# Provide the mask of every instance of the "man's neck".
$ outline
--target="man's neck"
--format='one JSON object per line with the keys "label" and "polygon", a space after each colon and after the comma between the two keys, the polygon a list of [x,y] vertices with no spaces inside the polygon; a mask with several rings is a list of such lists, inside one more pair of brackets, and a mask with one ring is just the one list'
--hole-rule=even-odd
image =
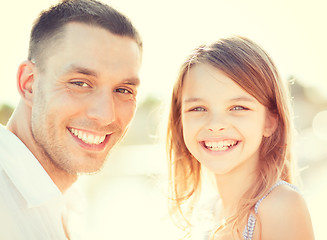
{"label": "man's neck", "polygon": [[38,145],[34,140],[31,128],[31,118],[30,114],[25,114],[29,111],[26,111],[24,104],[20,103],[17,107],[9,121],[7,125],[7,129],[9,130],[17,136],[33,154],[58,188],[61,192],[65,192],[77,179],[77,175],[69,173],[59,168],[53,164],[51,160]]}

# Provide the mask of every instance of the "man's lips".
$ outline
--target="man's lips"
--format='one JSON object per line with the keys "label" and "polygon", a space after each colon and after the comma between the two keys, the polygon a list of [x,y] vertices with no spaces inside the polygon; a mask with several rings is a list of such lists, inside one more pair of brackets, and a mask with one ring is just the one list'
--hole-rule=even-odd
{"label": "man's lips", "polygon": [[69,126],[68,130],[75,139],[79,144],[79,145],[85,149],[93,151],[100,151],[104,150],[110,138],[111,134],[101,134],[103,135],[93,133],[83,130],[70,127]]}
{"label": "man's lips", "polygon": [[102,143],[105,139],[107,135],[99,135],[93,134],[89,132],[88,132],[73,128],[68,128],[69,131],[78,138],[82,141],[87,144],[94,145],[98,145]]}

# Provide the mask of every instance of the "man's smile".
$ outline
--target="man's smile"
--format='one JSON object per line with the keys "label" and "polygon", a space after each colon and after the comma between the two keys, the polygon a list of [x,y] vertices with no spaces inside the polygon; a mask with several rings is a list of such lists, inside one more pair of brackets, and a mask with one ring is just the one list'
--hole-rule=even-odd
{"label": "man's smile", "polygon": [[102,143],[103,143],[106,138],[107,135],[96,135],[89,132],[88,132],[73,128],[72,129],[71,127],[67,129],[75,136],[82,141],[87,144],[94,145],[98,145]]}

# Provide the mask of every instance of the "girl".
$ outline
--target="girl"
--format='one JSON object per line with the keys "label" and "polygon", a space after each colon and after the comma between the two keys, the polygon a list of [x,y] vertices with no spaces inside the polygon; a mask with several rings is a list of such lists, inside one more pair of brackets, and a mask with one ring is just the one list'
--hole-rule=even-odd
{"label": "girl", "polygon": [[305,202],[293,185],[292,158],[290,150],[291,126],[288,99],[275,65],[265,51],[248,39],[241,37],[232,37],[199,47],[189,57],[182,66],[179,76],[173,90],[169,119],[167,145],[168,145],[171,204],[172,215],[181,217],[188,226],[193,207],[199,196],[203,167],[213,173],[219,198],[211,205],[205,206],[210,209],[214,225],[209,232],[210,239],[267,239],[307,240],[314,239],[311,221]]}

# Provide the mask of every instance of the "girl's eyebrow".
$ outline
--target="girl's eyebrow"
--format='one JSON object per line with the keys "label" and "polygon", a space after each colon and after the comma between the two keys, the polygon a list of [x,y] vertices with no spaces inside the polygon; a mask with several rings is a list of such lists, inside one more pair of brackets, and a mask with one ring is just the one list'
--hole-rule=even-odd
{"label": "girl's eyebrow", "polygon": [[183,101],[185,103],[190,103],[202,101],[202,99],[201,98],[191,97],[193,98],[188,98]]}
{"label": "girl's eyebrow", "polygon": [[[240,102],[238,101],[247,102],[251,102],[253,103],[257,101],[253,98],[245,96],[241,96],[239,97],[232,98],[228,101],[233,102]],[[203,99],[195,97],[190,97],[192,98],[188,98],[183,101],[185,103],[191,103],[196,102],[203,101]]]}
{"label": "girl's eyebrow", "polygon": [[245,102],[250,102],[255,103],[256,101],[256,99],[251,97],[243,96],[239,97],[238,97],[230,99],[230,102],[240,102],[238,101]]}

